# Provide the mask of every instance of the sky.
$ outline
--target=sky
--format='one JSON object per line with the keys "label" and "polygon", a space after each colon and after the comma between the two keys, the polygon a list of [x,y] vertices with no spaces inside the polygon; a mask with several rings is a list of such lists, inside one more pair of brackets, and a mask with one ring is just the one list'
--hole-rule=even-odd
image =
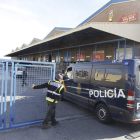
{"label": "sky", "polygon": [[18,47],[21,47],[23,43],[28,44],[34,39],[32,38],[44,39],[51,30],[55,27],[64,27],[73,28],[77,26],[87,18],[99,9],[110,0],[0,0],[0,58],[8,58],[4,57],[4,56],[14,50]]}

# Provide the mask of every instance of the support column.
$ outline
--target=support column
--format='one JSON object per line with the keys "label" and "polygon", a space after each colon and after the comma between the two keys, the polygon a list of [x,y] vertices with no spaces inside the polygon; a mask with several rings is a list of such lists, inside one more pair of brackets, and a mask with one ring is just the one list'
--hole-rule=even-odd
{"label": "support column", "polygon": [[80,59],[81,51],[81,47],[79,47],[79,62],[80,64]]}
{"label": "support column", "polygon": [[119,60],[119,51],[120,45],[120,41],[118,41],[118,49],[117,60]]}
{"label": "support column", "polygon": [[133,54],[132,52],[133,56],[132,56],[134,60],[135,56],[135,42],[134,40],[133,49]]}
{"label": "support column", "polygon": [[53,57],[52,54],[52,50],[51,52],[51,63],[52,61]]}
{"label": "support column", "polygon": [[124,58],[125,60],[126,50],[126,40],[125,38],[124,50]]}
{"label": "support column", "polygon": [[67,67],[68,65],[68,48],[67,50]]}
{"label": "support column", "polygon": [[41,53],[40,55],[40,63],[41,61]]}
{"label": "support column", "polygon": [[97,49],[97,43],[95,46],[95,61],[96,63],[96,59]]}
{"label": "support column", "polygon": [[58,51],[58,61],[60,64],[59,57],[59,48]]}

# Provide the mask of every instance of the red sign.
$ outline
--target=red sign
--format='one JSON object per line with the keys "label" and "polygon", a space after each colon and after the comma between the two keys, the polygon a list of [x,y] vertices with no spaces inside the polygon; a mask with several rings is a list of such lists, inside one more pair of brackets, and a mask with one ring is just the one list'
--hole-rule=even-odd
{"label": "red sign", "polygon": [[138,19],[138,13],[133,13],[135,14],[131,14],[126,16],[122,16],[122,18],[117,22],[123,22],[124,23],[128,22],[137,21]]}
{"label": "red sign", "polygon": [[[96,54],[96,61],[103,61],[104,59],[104,51],[97,51]],[[95,50],[93,53],[93,61],[95,61]]]}
{"label": "red sign", "polygon": [[[85,53],[80,53],[80,61],[84,61],[85,55]],[[79,61],[79,53],[77,53],[76,58],[77,61]]]}

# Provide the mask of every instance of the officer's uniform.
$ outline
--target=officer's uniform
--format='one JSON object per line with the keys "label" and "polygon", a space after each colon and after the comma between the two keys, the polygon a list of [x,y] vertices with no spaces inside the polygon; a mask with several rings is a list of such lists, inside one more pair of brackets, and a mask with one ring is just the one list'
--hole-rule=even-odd
{"label": "officer's uniform", "polygon": [[55,118],[55,111],[56,105],[58,101],[61,94],[63,94],[64,90],[64,87],[59,81],[55,80],[56,81],[47,81],[49,82],[41,85],[35,86],[34,85],[34,89],[48,88],[46,98],[48,105],[48,110],[45,118],[43,124],[48,124],[48,122],[50,119],[51,118],[52,125],[53,123],[54,125],[56,121]]}
{"label": "officer's uniform", "polygon": [[26,81],[25,81],[27,77],[27,73],[24,71],[23,70],[22,81],[22,86],[24,86],[24,84],[27,85]]}

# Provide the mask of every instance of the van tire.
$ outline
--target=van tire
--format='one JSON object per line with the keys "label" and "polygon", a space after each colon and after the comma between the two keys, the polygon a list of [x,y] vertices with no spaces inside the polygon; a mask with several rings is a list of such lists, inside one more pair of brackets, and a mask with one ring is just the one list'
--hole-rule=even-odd
{"label": "van tire", "polygon": [[106,124],[108,124],[112,122],[112,118],[110,113],[106,105],[105,105],[101,103],[102,104],[98,104],[95,110],[96,118],[97,118],[99,122]]}

